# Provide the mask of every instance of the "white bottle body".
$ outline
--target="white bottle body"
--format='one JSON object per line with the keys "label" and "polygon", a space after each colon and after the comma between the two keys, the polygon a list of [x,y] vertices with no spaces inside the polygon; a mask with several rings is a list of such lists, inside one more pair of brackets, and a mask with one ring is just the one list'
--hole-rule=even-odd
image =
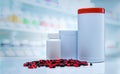
{"label": "white bottle body", "polygon": [[102,13],[87,13],[83,14],[79,14],[78,17],[78,59],[81,60],[89,62],[103,62],[104,60],[104,14]]}
{"label": "white bottle body", "polygon": [[61,57],[61,41],[58,39],[51,39],[47,40],[47,48],[46,46],[47,50],[46,49],[47,52],[47,59],[60,59]]}

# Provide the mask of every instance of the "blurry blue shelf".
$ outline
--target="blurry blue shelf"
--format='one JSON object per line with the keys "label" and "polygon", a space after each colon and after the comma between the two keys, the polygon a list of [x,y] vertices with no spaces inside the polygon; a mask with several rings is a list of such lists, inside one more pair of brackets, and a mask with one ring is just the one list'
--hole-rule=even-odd
{"label": "blurry blue shelf", "polygon": [[[45,31],[40,30],[45,28],[40,26],[39,25],[39,30],[37,26],[37,28],[33,28],[27,27],[24,25],[24,26],[20,24],[19,25],[14,23],[12,23],[12,24],[8,22],[9,23],[5,23],[3,22],[1,23],[0,21],[0,29],[8,30],[17,31],[29,32],[38,33],[48,33]],[[32,26],[31,25],[31,27],[32,27]],[[34,26],[33,25],[33,27],[34,27]]]}
{"label": "blurry blue shelf", "polygon": [[61,8],[57,8],[45,5],[46,4],[40,4],[33,2],[35,1],[22,0],[16,0],[16,1],[27,4],[34,6],[41,7],[47,9],[48,9],[59,12],[72,15],[76,15],[76,14],[66,10]]}

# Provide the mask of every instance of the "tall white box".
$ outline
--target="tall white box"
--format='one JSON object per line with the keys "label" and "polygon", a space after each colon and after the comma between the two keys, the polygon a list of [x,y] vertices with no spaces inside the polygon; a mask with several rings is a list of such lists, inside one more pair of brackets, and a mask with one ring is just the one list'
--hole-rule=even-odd
{"label": "tall white box", "polygon": [[61,47],[61,58],[64,59],[77,59],[77,31],[61,31],[58,33],[60,33]]}

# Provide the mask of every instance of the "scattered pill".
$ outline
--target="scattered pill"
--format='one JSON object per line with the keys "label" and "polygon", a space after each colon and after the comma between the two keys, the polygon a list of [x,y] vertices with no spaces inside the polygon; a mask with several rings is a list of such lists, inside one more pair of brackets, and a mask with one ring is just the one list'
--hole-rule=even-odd
{"label": "scattered pill", "polygon": [[45,67],[43,66],[50,68],[61,67],[65,67],[65,66],[69,67],[73,66],[74,67],[87,66],[88,66],[88,63],[86,61],[82,61],[70,59],[69,60],[65,59],[57,59],[55,60],[41,60],[37,61],[27,62],[23,64],[24,67],[28,67],[28,69],[35,69],[39,67]]}

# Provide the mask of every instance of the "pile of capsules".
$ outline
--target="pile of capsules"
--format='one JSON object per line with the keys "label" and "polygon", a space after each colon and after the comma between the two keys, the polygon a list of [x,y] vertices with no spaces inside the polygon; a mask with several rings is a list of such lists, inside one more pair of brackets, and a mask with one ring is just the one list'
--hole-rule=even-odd
{"label": "pile of capsules", "polygon": [[24,67],[28,67],[28,69],[36,69],[38,67],[46,67],[50,68],[61,67],[66,67],[64,66],[71,67],[77,67],[84,66],[88,66],[88,63],[86,61],[82,61],[70,59],[69,60],[65,59],[57,59],[55,60],[41,60],[37,61],[27,62],[23,64]]}

